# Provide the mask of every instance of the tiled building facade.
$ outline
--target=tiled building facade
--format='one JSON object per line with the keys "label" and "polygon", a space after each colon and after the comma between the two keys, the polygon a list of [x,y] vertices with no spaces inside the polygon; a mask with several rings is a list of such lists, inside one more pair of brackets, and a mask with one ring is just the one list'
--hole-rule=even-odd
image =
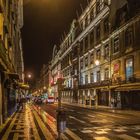
{"label": "tiled building facade", "polygon": [[24,70],[24,66],[22,48],[22,41],[20,29],[22,28],[23,24],[23,1],[21,0],[11,0],[13,1],[7,0],[0,0],[0,125],[4,122],[9,115],[11,115],[14,110],[16,102],[16,87],[15,89],[16,83],[14,82],[18,79],[20,79],[20,81],[24,82],[24,73],[23,75]]}
{"label": "tiled building facade", "polygon": [[65,87],[62,93],[63,101],[70,102],[75,102],[80,104],[93,105],[100,105],[118,108],[140,108],[140,102],[139,104],[140,96],[140,43],[139,39],[140,33],[140,2],[137,0],[91,0],[87,7],[78,19],[73,21],[70,31],[62,43],[61,42],[60,48],[57,54],[58,56],[58,62],[61,66],[61,72],[65,80],[64,83]]}

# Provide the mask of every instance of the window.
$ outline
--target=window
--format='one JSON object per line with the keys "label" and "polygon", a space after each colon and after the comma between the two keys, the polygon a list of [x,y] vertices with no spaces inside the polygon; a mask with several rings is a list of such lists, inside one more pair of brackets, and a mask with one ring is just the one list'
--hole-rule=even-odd
{"label": "window", "polygon": [[101,59],[101,50],[99,48],[96,53],[96,59],[99,60]]}
{"label": "window", "polygon": [[92,72],[90,75],[90,83],[93,83],[94,81],[94,76]]}
{"label": "window", "polygon": [[96,5],[96,13],[98,14],[100,11],[100,0],[97,0]]}
{"label": "window", "polygon": [[90,34],[90,45],[91,47],[94,42],[94,29]]}
{"label": "window", "polygon": [[91,22],[94,18],[94,8],[92,8],[90,12],[90,20]]}
{"label": "window", "polygon": [[125,33],[125,44],[126,48],[131,46],[133,42],[133,32],[132,27],[130,28],[128,28]]}
{"label": "window", "polygon": [[115,53],[119,52],[119,37],[116,37],[114,40],[114,48],[113,52]]}
{"label": "window", "polygon": [[88,57],[85,57],[85,67],[89,66],[88,65]]}
{"label": "window", "polygon": [[106,60],[109,56],[109,45],[107,43],[104,48],[104,57]]}
{"label": "window", "polygon": [[134,70],[133,65],[133,58],[128,58],[130,59],[126,59],[126,80],[130,80],[128,79],[131,78],[133,75],[133,68]]}
{"label": "window", "polygon": [[83,42],[84,41],[80,42],[80,54],[83,54]]}
{"label": "window", "polygon": [[88,75],[85,75],[85,84],[88,84]]}
{"label": "window", "polygon": [[88,14],[85,19],[85,27],[89,26],[88,25]]}
{"label": "window", "polygon": [[83,61],[82,59],[80,63],[81,69],[83,69]]}
{"label": "window", "polygon": [[90,55],[90,64],[93,64],[94,60],[94,55],[93,51]]}
{"label": "window", "polygon": [[109,69],[107,68],[106,67],[105,72],[104,78],[105,77],[104,79],[107,80],[109,79]]}
{"label": "window", "polygon": [[86,36],[85,41],[85,50],[89,49],[88,48],[88,36]]}
{"label": "window", "polygon": [[83,75],[80,76],[81,78],[80,77],[81,85],[83,84]]}
{"label": "window", "polygon": [[109,19],[107,17],[104,21],[104,33],[109,33]]}
{"label": "window", "polygon": [[100,71],[97,71],[97,82],[100,82]]}
{"label": "window", "polygon": [[96,38],[97,40],[100,39],[100,26],[99,24],[96,28]]}

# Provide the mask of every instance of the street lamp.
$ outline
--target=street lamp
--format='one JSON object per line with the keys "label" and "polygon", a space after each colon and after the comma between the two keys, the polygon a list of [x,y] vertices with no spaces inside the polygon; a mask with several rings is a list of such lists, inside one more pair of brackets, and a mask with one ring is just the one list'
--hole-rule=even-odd
{"label": "street lamp", "polygon": [[99,66],[100,65],[100,61],[98,60],[96,60],[95,63],[96,66]]}
{"label": "street lamp", "polygon": [[30,79],[32,78],[32,75],[30,74],[29,73],[27,77]]}
{"label": "street lamp", "polygon": [[47,89],[45,85],[43,88],[45,91]]}

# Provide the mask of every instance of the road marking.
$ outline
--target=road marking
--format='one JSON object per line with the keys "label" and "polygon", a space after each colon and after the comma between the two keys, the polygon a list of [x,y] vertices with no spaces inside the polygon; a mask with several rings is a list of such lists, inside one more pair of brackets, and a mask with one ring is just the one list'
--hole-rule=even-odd
{"label": "road marking", "polygon": [[118,132],[126,132],[128,130],[120,129],[113,129],[113,131]]}
{"label": "road marking", "polygon": [[[48,117],[48,119],[52,118],[50,119],[53,120],[53,123],[49,124],[47,123],[51,128],[51,129],[56,132],[54,133],[57,133],[56,129],[57,130],[55,122],[56,122],[56,119],[50,115],[46,112],[45,111],[45,115],[49,116]],[[67,127],[65,132],[66,132],[69,136],[75,140],[82,140],[82,139],[68,128]],[[67,140],[68,140],[67,135],[66,137],[63,133],[62,135],[62,139]],[[75,119],[83,123],[83,122],[86,123],[83,121],[81,121],[77,119],[74,117]],[[71,117],[73,118],[72,115]],[[48,120],[47,119],[47,121],[48,121]],[[53,126],[52,127],[52,125],[53,125]]]}
{"label": "road marking", "polygon": [[66,132],[67,134],[71,136],[74,140],[83,140],[81,138],[69,129],[67,127]]}
{"label": "road marking", "polygon": [[12,130],[12,129],[14,125],[14,123],[18,114],[16,114],[14,118],[13,118],[11,123],[7,130],[6,131],[3,137],[2,136],[2,140],[7,140],[11,130]]}
{"label": "road marking", "polygon": [[71,119],[73,119],[81,123],[85,123],[84,124],[87,122],[77,119],[76,117],[70,116],[68,117]]}
{"label": "road marking", "polygon": [[140,135],[140,133],[135,133],[138,135]]}
{"label": "road marking", "polygon": [[61,139],[64,140],[69,140],[68,136],[67,138],[62,132],[61,137]]}
{"label": "road marking", "polygon": [[90,121],[92,123],[105,123],[110,122],[108,120],[104,119],[100,120],[96,120]]}
{"label": "road marking", "polygon": [[126,140],[140,140],[133,137],[126,134],[121,134],[123,135],[119,135],[118,137],[123,139]]}
{"label": "road marking", "polygon": [[97,134],[107,134],[108,132],[101,130],[99,130],[94,132]]}
{"label": "road marking", "polygon": [[93,139],[98,140],[111,140],[109,138],[103,137],[96,137]]}
{"label": "road marking", "polygon": [[37,112],[33,110],[33,113],[37,122],[38,122],[39,126],[42,131],[42,132],[46,139],[53,140],[54,139],[52,135],[48,129],[47,129],[45,125],[42,121],[40,117],[38,116]]}
{"label": "road marking", "polygon": [[19,136],[19,133],[15,133],[13,137],[13,140],[18,140]]}
{"label": "road marking", "polygon": [[91,115],[86,115],[93,118],[95,118],[95,116]]}
{"label": "road marking", "polygon": [[80,132],[85,133],[93,133],[93,131],[89,130],[83,130]]}
{"label": "road marking", "polygon": [[108,117],[106,116],[112,117],[124,119],[126,119],[128,118],[121,116],[116,115],[118,116],[116,116],[112,114],[99,113],[99,111],[97,115],[99,116],[103,116]]}

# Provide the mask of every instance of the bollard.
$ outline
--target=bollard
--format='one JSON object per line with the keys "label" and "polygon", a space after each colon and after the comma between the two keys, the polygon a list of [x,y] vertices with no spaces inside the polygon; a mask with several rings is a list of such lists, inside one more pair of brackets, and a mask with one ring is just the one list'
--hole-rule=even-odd
{"label": "bollard", "polygon": [[61,110],[60,108],[57,112],[57,126],[58,136],[58,140],[62,139],[61,138],[61,133],[64,133],[66,129],[66,114],[65,110],[61,108]]}

